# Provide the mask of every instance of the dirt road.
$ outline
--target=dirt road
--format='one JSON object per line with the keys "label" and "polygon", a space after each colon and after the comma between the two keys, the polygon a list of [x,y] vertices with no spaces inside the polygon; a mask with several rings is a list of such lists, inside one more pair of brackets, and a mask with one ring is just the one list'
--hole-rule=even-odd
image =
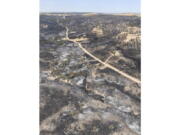
{"label": "dirt road", "polygon": [[136,83],[140,84],[142,82],[140,80],[134,77],[133,77],[122,71],[109,64],[105,62],[104,62],[95,56],[83,47],[81,43],[76,41],[74,40],[76,39],[70,39],[68,35],[69,30],[67,26],[66,28],[66,35],[65,40],[67,40],[73,42],[78,45],[81,49],[83,51],[88,55],[91,57],[95,60],[99,62],[105,66],[106,67],[114,71],[130,80]]}

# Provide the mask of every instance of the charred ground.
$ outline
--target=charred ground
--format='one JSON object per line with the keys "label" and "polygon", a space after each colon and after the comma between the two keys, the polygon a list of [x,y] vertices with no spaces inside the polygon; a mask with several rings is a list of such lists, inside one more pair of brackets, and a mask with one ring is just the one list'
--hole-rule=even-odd
{"label": "charred ground", "polygon": [[69,30],[68,35],[70,39],[75,39],[82,44],[84,48],[85,48],[95,56],[134,77],[140,79],[140,67],[141,63],[140,50],[141,45],[140,32],[140,16],[134,15],[121,15],[99,14],[88,14],[82,13],[76,14],[60,13],[50,14],[41,14],[40,17],[40,127],[41,135],[133,135],[140,134],[140,85],[133,82],[109,69],[93,59],[83,52],[75,43],[65,40],[66,34],[66,26]]}

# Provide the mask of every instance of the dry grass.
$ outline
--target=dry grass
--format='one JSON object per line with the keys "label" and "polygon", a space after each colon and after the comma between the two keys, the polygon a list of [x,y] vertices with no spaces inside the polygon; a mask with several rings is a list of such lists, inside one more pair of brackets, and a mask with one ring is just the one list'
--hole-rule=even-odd
{"label": "dry grass", "polygon": [[98,14],[95,13],[85,13],[87,14],[83,14],[83,16],[94,16]]}
{"label": "dry grass", "polygon": [[120,16],[136,16],[140,17],[140,14],[132,13],[115,13],[111,15]]}
{"label": "dry grass", "polygon": [[98,36],[102,36],[103,34],[103,30],[102,29],[98,27],[94,27],[92,30],[92,33],[94,33]]}
{"label": "dry grass", "polygon": [[129,33],[135,33],[133,34],[140,33],[140,28],[138,27],[128,27],[127,29]]}
{"label": "dry grass", "polygon": [[140,35],[138,34],[128,34],[126,38],[127,39],[123,41],[125,42],[129,42],[131,40],[139,39],[140,37]]}

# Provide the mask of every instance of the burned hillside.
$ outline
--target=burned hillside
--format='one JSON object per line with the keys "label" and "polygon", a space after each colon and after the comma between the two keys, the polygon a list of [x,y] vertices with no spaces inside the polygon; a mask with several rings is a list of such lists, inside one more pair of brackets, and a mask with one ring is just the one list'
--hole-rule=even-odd
{"label": "burned hillside", "polygon": [[140,106],[141,98],[140,83],[136,83],[121,75],[91,57],[80,48],[77,43],[93,55],[105,63],[107,63],[119,70],[140,81],[141,71],[141,57],[140,53],[141,43],[141,19],[139,15],[133,15],[129,16],[123,15],[99,14],[71,13],[45,13],[40,15],[40,134],[43,135],[124,135],[140,135]]}

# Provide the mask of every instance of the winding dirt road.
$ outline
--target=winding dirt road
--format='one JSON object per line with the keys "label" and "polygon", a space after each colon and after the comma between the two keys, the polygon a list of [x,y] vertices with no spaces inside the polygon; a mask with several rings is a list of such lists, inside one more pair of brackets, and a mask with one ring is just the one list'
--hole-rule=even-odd
{"label": "winding dirt road", "polygon": [[130,80],[136,83],[140,84],[142,82],[140,80],[134,77],[133,77],[122,71],[109,64],[105,62],[104,62],[95,56],[83,47],[81,43],[74,40],[75,39],[70,39],[68,35],[69,31],[68,27],[66,27],[66,36],[64,40],[67,40],[77,44],[82,51],[84,51],[84,52],[95,60],[99,62],[105,66],[106,67],[114,71]]}

